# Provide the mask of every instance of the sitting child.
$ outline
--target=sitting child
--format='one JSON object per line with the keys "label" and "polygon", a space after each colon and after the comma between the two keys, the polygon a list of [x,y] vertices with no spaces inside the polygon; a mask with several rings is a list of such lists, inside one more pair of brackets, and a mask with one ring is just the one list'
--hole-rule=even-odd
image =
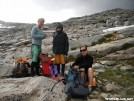
{"label": "sitting child", "polygon": [[49,71],[49,67],[51,63],[50,57],[49,59],[48,54],[47,52],[41,52],[43,53],[39,54],[39,58],[40,58],[42,64],[42,68],[41,75],[43,75],[49,77],[51,76],[50,69]]}

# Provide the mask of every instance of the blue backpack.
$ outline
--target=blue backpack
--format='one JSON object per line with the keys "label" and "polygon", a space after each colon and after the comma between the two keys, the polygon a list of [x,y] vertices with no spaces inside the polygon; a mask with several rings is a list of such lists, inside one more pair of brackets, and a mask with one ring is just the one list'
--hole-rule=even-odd
{"label": "blue backpack", "polygon": [[69,71],[68,69],[68,74],[66,76],[65,74],[65,78],[66,82],[70,82],[73,81],[73,74],[71,65]]}
{"label": "blue backpack", "polygon": [[86,76],[85,74],[85,79],[83,80],[81,76],[81,72],[83,72],[76,69],[74,69],[73,67],[69,69],[68,72],[67,76],[65,78],[67,82],[66,83],[64,90],[67,95],[73,97],[84,97],[88,95],[89,93],[88,87],[85,86]]}

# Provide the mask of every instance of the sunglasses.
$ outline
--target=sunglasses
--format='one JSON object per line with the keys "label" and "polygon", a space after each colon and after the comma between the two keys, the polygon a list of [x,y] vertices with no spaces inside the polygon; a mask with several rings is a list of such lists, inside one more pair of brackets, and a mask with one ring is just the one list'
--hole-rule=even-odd
{"label": "sunglasses", "polygon": [[88,50],[86,49],[82,49],[84,50],[80,50],[80,52]]}

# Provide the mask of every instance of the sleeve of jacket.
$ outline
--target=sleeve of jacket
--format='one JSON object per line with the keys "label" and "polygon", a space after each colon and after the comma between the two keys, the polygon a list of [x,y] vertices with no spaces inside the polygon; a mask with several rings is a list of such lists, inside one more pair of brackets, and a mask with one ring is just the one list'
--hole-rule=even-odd
{"label": "sleeve of jacket", "polygon": [[66,33],[65,34],[65,55],[69,54],[68,53],[69,47],[68,37]]}
{"label": "sleeve of jacket", "polygon": [[73,68],[75,65],[79,65],[79,56],[72,65]]}
{"label": "sleeve of jacket", "polygon": [[36,34],[37,30],[36,26],[35,28],[34,26],[31,31],[31,37],[34,38],[35,38],[43,39],[47,36],[43,34],[38,35]]}
{"label": "sleeve of jacket", "polygon": [[56,34],[54,31],[53,35],[52,46],[52,50],[54,54],[54,45],[55,47],[54,43],[55,34]]}

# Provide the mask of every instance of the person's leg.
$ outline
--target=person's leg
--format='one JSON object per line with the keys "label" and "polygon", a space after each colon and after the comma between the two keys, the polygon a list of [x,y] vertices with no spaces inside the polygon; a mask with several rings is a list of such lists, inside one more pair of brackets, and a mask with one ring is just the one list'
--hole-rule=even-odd
{"label": "person's leg", "polygon": [[35,69],[35,62],[33,62],[35,59],[34,50],[35,52],[34,45],[32,45],[31,48],[32,59],[31,66],[31,76],[33,77],[35,74],[34,67]]}
{"label": "person's leg", "polygon": [[36,75],[40,76],[39,73],[39,66],[38,61],[35,66]]}
{"label": "person's leg", "polygon": [[31,65],[31,76],[33,77],[35,74],[34,67],[35,69],[36,62],[32,62]]}
{"label": "person's leg", "polygon": [[93,92],[92,91],[92,82],[94,74],[93,73],[93,69],[92,68],[88,68],[88,76],[89,86],[88,84],[89,93]]}
{"label": "person's leg", "polygon": [[92,68],[88,68],[88,77],[89,85],[92,85],[93,75],[94,77],[93,70]]}
{"label": "person's leg", "polygon": [[80,70],[81,72],[81,76],[84,82],[85,78],[85,68],[81,68]]}
{"label": "person's leg", "polygon": [[64,76],[65,66],[65,59],[63,54],[60,54],[60,62],[62,65],[61,71],[61,75]]}
{"label": "person's leg", "polygon": [[39,73],[40,66],[40,62],[39,55],[38,55],[36,67],[36,75],[40,76],[40,71]]}
{"label": "person's leg", "polygon": [[59,73],[60,75],[60,64],[57,64],[58,75]]}
{"label": "person's leg", "polygon": [[62,64],[62,66],[61,75],[64,76],[65,66],[65,64]]}
{"label": "person's leg", "polygon": [[57,69],[59,75],[60,73],[60,58],[59,54],[55,54],[55,64],[57,65]]}
{"label": "person's leg", "polygon": [[[32,45],[32,57],[31,70],[31,75],[34,76],[36,72],[36,75],[39,75],[39,67],[38,64],[39,66],[38,61],[38,56],[40,49],[41,51],[40,47],[36,45]],[[34,73],[34,69],[35,67],[35,71]]]}
{"label": "person's leg", "polygon": [[40,64],[40,59],[39,54],[43,52],[42,51],[41,46],[38,46],[38,51],[37,64],[37,75],[40,76],[41,75],[40,72],[40,67],[41,69]]}

